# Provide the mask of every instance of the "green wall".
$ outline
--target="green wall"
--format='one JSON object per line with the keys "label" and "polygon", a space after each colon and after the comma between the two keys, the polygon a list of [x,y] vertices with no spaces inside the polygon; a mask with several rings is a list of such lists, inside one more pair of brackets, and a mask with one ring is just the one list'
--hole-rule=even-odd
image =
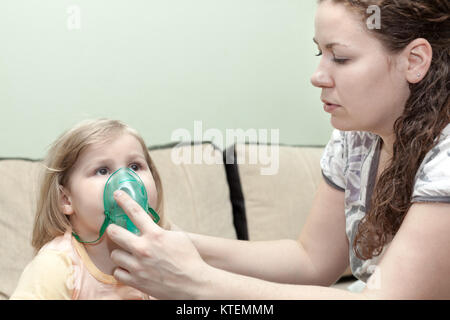
{"label": "green wall", "polygon": [[320,90],[310,85],[310,77],[319,60],[315,55],[317,50],[313,42],[315,1],[273,0],[132,0],[71,0],[1,0],[0,5],[0,109],[0,157],[21,157],[42,158],[51,142],[61,133],[84,118],[105,117],[121,119],[139,131],[149,145],[171,142],[171,135],[176,129],[185,128],[193,133],[195,120],[202,121],[203,129],[216,128],[225,133],[225,129],[279,129],[280,142],[288,144],[324,144],[328,141],[332,128],[320,101]]}

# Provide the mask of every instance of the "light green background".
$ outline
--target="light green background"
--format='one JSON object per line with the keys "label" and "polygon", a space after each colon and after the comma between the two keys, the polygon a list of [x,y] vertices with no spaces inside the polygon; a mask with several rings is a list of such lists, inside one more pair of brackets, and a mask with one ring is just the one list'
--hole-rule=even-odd
{"label": "light green background", "polygon": [[[50,144],[65,130],[84,118],[105,117],[121,119],[140,132],[148,145],[170,143],[173,131],[182,127],[193,133],[195,120],[202,121],[203,129],[216,128],[225,133],[225,129],[279,129],[280,143],[293,144],[323,145],[328,141],[332,128],[320,101],[320,90],[310,85],[310,78],[319,60],[315,55],[317,50],[313,42],[316,1],[280,0],[87,0],[80,1],[48,0],[1,0],[0,5],[0,131],[0,157],[19,157],[42,158]],[[69,29],[70,23],[75,16],[66,10],[74,5],[80,9],[80,29]]]}

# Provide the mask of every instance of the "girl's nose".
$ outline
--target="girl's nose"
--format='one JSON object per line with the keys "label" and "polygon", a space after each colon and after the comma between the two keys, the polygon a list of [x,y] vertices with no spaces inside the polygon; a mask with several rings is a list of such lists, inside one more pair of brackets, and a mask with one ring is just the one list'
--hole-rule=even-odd
{"label": "girl's nose", "polygon": [[321,69],[317,69],[313,74],[310,79],[313,86],[321,88],[329,88],[334,86],[334,84],[333,80],[330,75],[323,70]]}

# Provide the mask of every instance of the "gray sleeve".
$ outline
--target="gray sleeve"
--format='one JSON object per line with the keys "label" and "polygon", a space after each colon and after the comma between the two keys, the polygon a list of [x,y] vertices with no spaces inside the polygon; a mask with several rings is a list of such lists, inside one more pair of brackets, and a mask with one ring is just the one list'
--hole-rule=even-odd
{"label": "gray sleeve", "polygon": [[444,130],[439,143],[434,148],[428,152],[419,168],[415,178],[414,188],[411,202],[439,202],[450,203],[450,124]]}
{"label": "gray sleeve", "polygon": [[344,152],[345,144],[345,139],[344,132],[334,129],[332,133],[331,138],[326,146],[320,161],[321,171],[322,169],[322,174],[326,182],[331,186],[341,191],[345,191],[345,178],[344,174],[345,162]]}

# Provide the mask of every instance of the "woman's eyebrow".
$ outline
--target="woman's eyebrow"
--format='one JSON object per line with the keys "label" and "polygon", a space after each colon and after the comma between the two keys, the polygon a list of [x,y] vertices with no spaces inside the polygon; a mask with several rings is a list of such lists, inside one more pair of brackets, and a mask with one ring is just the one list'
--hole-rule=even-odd
{"label": "woman's eyebrow", "polygon": [[[334,46],[338,45],[341,46],[348,47],[347,45],[340,43],[336,42],[332,42],[327,44],[326,43],[325,48],[330,49]],[[313,42],[318,45],[319,45],[316,39],[314,38],[313,37]]]}

